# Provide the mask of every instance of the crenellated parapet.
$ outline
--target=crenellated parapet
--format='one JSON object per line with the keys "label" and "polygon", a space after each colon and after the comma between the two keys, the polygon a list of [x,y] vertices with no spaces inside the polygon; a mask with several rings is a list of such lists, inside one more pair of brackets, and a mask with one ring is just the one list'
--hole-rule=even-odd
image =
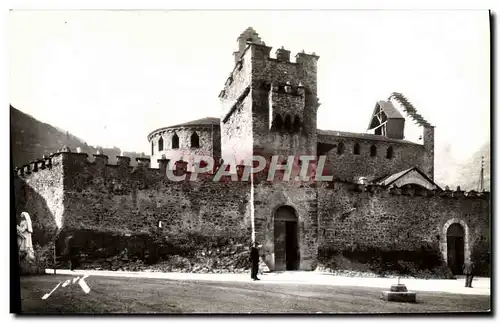
{"label": "crenellated parapet", "polygon": [[328,182],[322,182],[321,188],[328,190],[335,189],[339,184],[345,187],[347,191],[357,194],[368,194],[382,198],[388,196],[399,196],[412,198],[417,197],[448,199],[461,200],[473,199],[480,200],[490,200],[490,192],[485,192],[479,193],[473,190],[469,191],[462,191],[458,186],[456,190],[447,189],[443,190],[437,189],[433,190],[429,190],[423,187],[418,186],[414,187],[408,186],[399,187],[395,186],[389,188],[382,185],[372,184],[363,184],[337,178]]}
{"label": "crenellated parapet", "polygon": [[245,76],[251,74],[261,74],[264,70],[273,78],[278,77],[281,79],[286,78],[286,80],[281,80],[282,84],[296,80],[304,84],[301,88],[305,88],[306,93],[316,93],[316,80],[310,87],[306,84],[311,75],[315,80],[317,71],[317,63],[319,56],[314,53],[306,53],[303,51],[295,55],[295,61],[291,60],[291,52],[283,47],[277,49],[274,56],[271,55],[272,47],[267,46],[262,42],[248,42],[243,50],[239,53],[233,69],[227,78],[224,84],[224,88],[219,92],[219,98],[225,100],[233,98],[232,92],[239,92],[233,90],[235,82],[240,87],[246,87],[248,84],[241,85],[237,83],[244,83],[249,80]]}

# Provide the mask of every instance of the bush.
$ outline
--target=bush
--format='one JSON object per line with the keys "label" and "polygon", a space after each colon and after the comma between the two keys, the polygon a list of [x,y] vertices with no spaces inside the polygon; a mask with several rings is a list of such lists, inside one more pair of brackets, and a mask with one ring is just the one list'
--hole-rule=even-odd
{"label": "bush", "polygon": [[438,251],[430,247],[424,247],[418,250],[412,251],[386,251],[375,248],[359,248],[354,246],[348,250],[334,250],[330,248],[324,248],[320,247],[318,257],[321,266],[331,271],[341,271],[345,270],[362,272],[367,273],[374,273],[380,276],[405,276],[421,278],[442,278],[451,279],[454,277],[448,267],[444,264]]}
{"label": "bush", "polygon": [[[133,234],[128,236],[109,232],[97,232],[86,230],[72,231],[80,250],[80,257],[83,268],[115,270],[121,269],[126,270],[144,270],[148,268],[164,271],[188,271],[195,272],[226,271],[245,270],[250,267],[249,252],[248,248],[250,232],[224,236],[220,235],[206,235],[200,232],[193,231],[189,232],[168,232],[157,230],[147,234],[143,233]],[[62,241],[69,232],[67,232],[58,239]]]}
{"label": "bush", "polygon": [[34,246],[35,260],[37,267],[45,269],[46,268],[53,268],[54,266],[54,242],[51,242],[47,244],[43,246],[43,247],[37,244]]}

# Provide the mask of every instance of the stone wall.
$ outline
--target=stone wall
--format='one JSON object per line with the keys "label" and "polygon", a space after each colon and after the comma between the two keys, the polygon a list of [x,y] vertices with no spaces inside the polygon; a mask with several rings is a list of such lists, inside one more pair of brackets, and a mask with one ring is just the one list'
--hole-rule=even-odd
{"label": "stone wall", "polygon": [[317,204],[318,202],[316,189],[309,187],[299,187],[284,183],[268,183],[257,184],[254,189],[255,221],[256,240],[263,245],[262,251],[266,263],[269,269],[274,270],[274,218],[276,210],[282,206],[291,206],[295,211],[297,218],[299,235],[298,239],[300,260],[300,270],[315,270],[317,263],[317,231],[318,227],[317,218]]}
{"label": "stone wall", "polygon": [[[250,182],[232,182],[226,177],[221,181],[213,181],[213,175],[199,174],[197,181],[187,181],[173,182],[166,177],[165,168],[159,169],[149,168],[146,160],[139,160],[138,167],[130,167],[126,157],[121,157],[116,165],[109,165],[106,155],[95,155],[95,162],[90,162],[86,154],[64,152],[55,154],[46,160],[19,171],[15,180],[16,214],[26,210],[32,216],[34,231],[33,242],[41,245],[49,243],[59,229],[83,233],[83,238],[100,233],[124,237],[121,246],[128,246],[125,237],[185,234],[196,234],[207,237],[240,238],[246,236],[251,241]],[[293,208],[298,219],[300,264],[300,270],[313,270],[318,264],[318,250],[329,249],[344,251],[376,249],[382,251],[413,251],[428,247],[438,252],[446,262],[446,229],[453,223],[460,223],[465,229],[465,257],[484,261],[491,251],[489,194],[484,193],[476,197],[473,193],[403,189],[396,188],[389,190],[376,186],[366,186],[336,181],[318,184],[274,181],[266,182],[257,177],[254,188],[255,231],[257,240],[263,243],[264,259],[271,270],[274,266],[274,214],[278,207],[286,205]],[[92,242],[94,250],[108,247],[109,236]],[[489,268],[479,268],[484,273]]]}
{"label": "stone wall", "polygon": [[[206,156],[217,158],[220,156],[220,144],[216,144],[216,140],[220,140],[220,127],[216,126],[191,126],[187,127],[167,129],[152,136],[149,144],[153,143],[153,150],[154,154],[151,157],[151,166],[155,168],[159,167],[157,160],[162,158],[162,156],[173,161],[181,160],[188,161],[188,170],[193,171],[193,163],[195,157]],[[191,147],[191,135],[196,132],[199,138],[199,148]],[[179,138],[179,148],[172,148],[172,139],[175,133]],[[163,140],[163,150],[159,151],[158,142],[161,137]]]}
{"label": "stone wall", "polygon": [[422,167],[422,171],[430,178],[434,181],[434,162],[435,148],[434,127],[425,125],[423,131],[423,142],[425,150],[424,157],[424,161]]}
{"label": "stone wall", "polygon": [[238,182],[213,182],[210,177],[201,177],[196,181],[172,182],[158,169],[143,167],[132,168],[125,165],[114,166],[96,163],[89,164],[83,155],[79,161],[71,153],[72,162],[68,162],[65,179],[65,224],[75,228],[102,230],[109,230],[126,233],[139,232],[148,232],[152,228],[157,228],[160,220],[164,226],[172,229],[201,231],[210,235],[218,235],[243,230],[250,226],[248,210],[249,192],[248,183]]}
{"label": "stone wall", "polygon": [[[368,138],[358,137],[336,136],[332,130],[329,135],[319,135],[319,142],[335,145],[337,145],[326,154],[325,174],[344,180],[354,181],[359,177],[365,177],[369,180],[377,179],[386,176],[408,169],[415,166],[422,170],[425,169],[427,161],[424,156],[425,149],[423,145],[395,140],[377,140]],[[387,149],[392,146],[393,152],[392,158],[387,158]],[[354,154],[354,146],[357,142],[360,148],[359,155]],[[371,146],[376,146],[376,156],[371,156]],[[340,155],[337,148],[341,142],[343,145],[343,151]],[[325,154],[319,151],[318,154]]]}
{"label": "stone wall", "polygon": [[323,187],[319,189],[319,240],[320,248],[328,248],[344,251],[376,248],[382,251],[415,251],[421,248],[433,248],[441,254],[443,260],[447,262],[446,251],[446,230],[450,223],[461,223],[465,231],[465,258],[476,258],[489,254],[490,228],[490,209],[489,194],[477,197],[471,192],[469,197],[462,192],[440,191],[417,191],[396,189],[386,190],[371,186],[365,191],[366,187],[353,184],[334,182],[327,188]]}
{"label": "stone wall", "polygon": [[58,232],[64,226],[64,216],[65,208],[64,203],[63,180],[63,154],[58,153],[44,159],[37,161],[19,169],[14,179],[15,210],[18,224],[20,213],[24,211],[28,212],[32,221],[33,232],[32,239],[33,245],[38,245],[43,246],[53,240]]}
{"label": "stone wall", "polygon": [[51,158],[52,167],[35,172],[18,174],[16,180],[16,214],[26,210],[32,215],[34,231],[33,239],[35,243],[46,244],[53,240],[55,228],[59,228],[62,233],[59,238],[71,232],[77,235],[76,240],[88,252],[94,252],[103,248],[117,250],[116,246],[107,243],[113,240],[122,247],[133,248],[134,241],[130,238],[130,243],[123,243],[127,236],[142,237],[147,240],[154,240],[154,236],[191,235],[202,237],[220,237],[241,239],[247,237],[250,244],[249,186],[248,182],[213,181],[213,175],[200,174],[197,181],[172,182],[166,176],[165,170],[150,168],[143,159],[137,167],[130,167],[128,157],[121,157],[116,165],[110,165],[105,155],[94,155],[95,161],[91,162],[86,154],[70,153],[59,153]]}
{"label": "stone wall", "polygon": [[233,159],[238,163],[252,155],[252,149],[253,137],[251,121],[252,115],[250,78],[251,64],[251,52],[246,50],[230,74],[219,97],[222,103],[221,116],[221,157],[226,161]]}
{"label": "stone wall", "polygon": [[252,155],[253,139],[253,135],[251,122],[252,118],[251,103],[251,96],[247,95],[230,116],[229,118],[222,122],[222,143],[221,156],[224,161],[231,163],[233,159],[237,164],[241,164],[241,161],[246,159]]}

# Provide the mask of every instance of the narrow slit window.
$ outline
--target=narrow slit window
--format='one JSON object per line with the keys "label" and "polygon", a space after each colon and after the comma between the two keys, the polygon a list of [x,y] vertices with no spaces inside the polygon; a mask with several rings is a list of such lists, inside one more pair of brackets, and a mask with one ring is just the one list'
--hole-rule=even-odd
{"label": "narrow slit window", "polygon": [[299,116],[295,116],[294,122],[293,125],[293,132],[297,132],[297,133],[301,131],[301,122]]}
{"label": "narrow slit window", "polygon": [[386,155],[387,159],[391,159],[393,158],[393,154],[394,154],[392,146],[388,148],[387,151]]}
{"label": "narrow slit window", "polygon": [[343,142],[340,142],[337,147],[337,153],[338,155],[342,155],[344,152],[344,146]]}
{"label": "narrow slit window", "polygon": [[199,138],[199,137],[195,131],[191,136],[191,148],[198,148],[200,147]]}
{"label": "narrow slit window", "polygon": [[163,139],[161,136],[158,142],[158,150],[161,151],[165,148],[163,146],[164,144]]}
{"label": "narrow slit window", "polygon": [[179,138],[177,134],[174,134],[172,138],[172,148],[175,149],[179,148]]}
{"label": "narrow slit window", "polygon": [[353,150],[353,152],[355,155],[359,155],[360,153],[360,147],[358,143],[355,143]]}

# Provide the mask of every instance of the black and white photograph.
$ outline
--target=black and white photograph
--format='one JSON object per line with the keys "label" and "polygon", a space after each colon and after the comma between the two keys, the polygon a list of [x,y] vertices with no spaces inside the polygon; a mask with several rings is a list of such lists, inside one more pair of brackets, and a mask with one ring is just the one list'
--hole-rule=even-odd
{"label": "black and white photograph", "polygon": [[6,13],[8,71],[10,215],[8,225],[10,268],[10,312],[18,316],[100,314],[228,314],[237,315],[288,314],[333,315],[468,314],[492,316],[492,195],[492,33],[495,13],[486,8],[482,10],[142,10],[13,9]]}

